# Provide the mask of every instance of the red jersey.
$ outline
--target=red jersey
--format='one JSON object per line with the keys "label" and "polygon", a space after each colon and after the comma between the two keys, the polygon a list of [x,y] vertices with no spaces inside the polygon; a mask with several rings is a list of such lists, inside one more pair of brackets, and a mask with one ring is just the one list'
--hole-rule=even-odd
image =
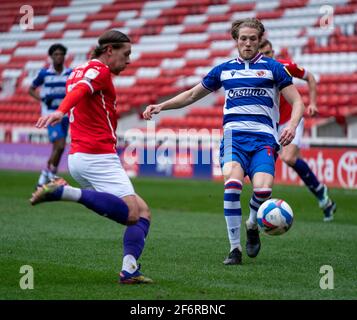
{"label": "red jersey", "polygon": [[89,87],[91,94],[86,95],[74,106],[70,109],[70,121],[71,143],[70,154],[78,152],[94,154],[101,154],[116,153],[116,144],[117,140],[116,133],[117,124],[116,103],[116,95],[109,67],[98,60],[94,59],[74,69],[67,81],[66,86],[67,92],[70,92],[77,83],[84,83]]}
{"label": "red jersey", "polygon": [[[292,77],[300,78],[301,79],[305,79],[307,71],[296,64],[289,60],[283,59],[277,59],[277,61],[283,64],[286,68]],[[279,108],[280,114],[280,119],[279,124],[283,124],[290,120],[291,117],[292,107],[286,100],[282,94],[280,97],[280,104]]]}

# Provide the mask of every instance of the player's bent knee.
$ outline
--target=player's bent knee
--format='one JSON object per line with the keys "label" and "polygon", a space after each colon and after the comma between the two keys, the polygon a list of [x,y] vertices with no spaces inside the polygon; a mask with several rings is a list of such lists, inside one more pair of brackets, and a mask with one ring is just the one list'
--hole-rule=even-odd
{"label": "player's bent knee", "polygon": [[129,212],[127,222],[126,224],[128,225],[132,225],[137,223],[140,217],[139,212],[138,210],[129,210]]}
{"label": "player's bent knee", "polygon": [[129,211],[127,222],[127,225],[131,225],[136,224],[141,217],[146,219],[150,221],[151,219],[151,213],[149,208],[145,201],[140,197],[140,196],[137,195],[133,196],[128,196],[123,198],[123,199],[126,203],[128,205]]}
{"label": "player's bent knee", "polygon": [[137,198],[139,209],[139,216],[146,219],[150,221],[151,219],[151,213],[149,208],[145,201],[141,198],[137,196]]}
{"label": "player's bent knee", "polygon": [[123,199],[127,205],[129,210],[128,209],[128,214],[127,225],[131,225],[137,223],[137,220],[138,222],[140,216],[139,205],[135,197],[136,196],[131,195],[131,196],[124,197]]}
{"label": "player's bent knee", "polygon": [[146,204],[144,207],[140,207],[136,210],[135,211],[133,210],[129,211],[128,219],[127,221],[127,225],[131,225],[136,224],[139,220],[140,218],[144,218],[150,221],[151,221],[151,214],[150,210]]}
{"label": "player's bent knee", "polygon": [[144,218],[150,221],[151,219],[151,213],[149,208],[147,204],[143,201],[138,201],[139,205],[139,214],[140,218]]}
{"label": "player's bent knee", "polygon": [[224,165],[222,169],[222,173],[226,182],[228,180],[231,179],[235,179],[242,180],[243,171],[240,164],[236,162],[229,162],[225,164]]}
{"label": "player's bent knee", "polygon": [[146,208],[144,208],[141,210],[140,211],[140,217],[144,218],[150,221],[151,221],[151,214],[150,210],[146,205]]}

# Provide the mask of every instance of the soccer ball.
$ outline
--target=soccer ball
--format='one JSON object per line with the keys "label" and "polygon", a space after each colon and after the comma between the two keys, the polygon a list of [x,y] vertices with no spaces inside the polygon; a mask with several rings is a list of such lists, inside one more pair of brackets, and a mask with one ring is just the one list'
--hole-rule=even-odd
{"label": "soccer ball", "polygon": [[260,230],[269,235],[280,235],[286,232],[291,228],[293,221],[293,212],[290,206],[284,201],[280,199],[269,199],[262,204],[259,208],[257,214],[257,219],[258,225]]}

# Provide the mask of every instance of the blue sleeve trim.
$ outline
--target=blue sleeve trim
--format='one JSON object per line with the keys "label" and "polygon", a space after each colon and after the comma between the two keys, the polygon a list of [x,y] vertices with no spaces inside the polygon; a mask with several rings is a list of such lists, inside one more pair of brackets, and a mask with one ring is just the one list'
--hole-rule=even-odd
{"label": "blue sleeve trim", "polygon": [[291,81],[287,81],[289,82],[286,82],[280,85],[279,87],[279,91],[283,90],[284,88],[293,84],[293,82]]}

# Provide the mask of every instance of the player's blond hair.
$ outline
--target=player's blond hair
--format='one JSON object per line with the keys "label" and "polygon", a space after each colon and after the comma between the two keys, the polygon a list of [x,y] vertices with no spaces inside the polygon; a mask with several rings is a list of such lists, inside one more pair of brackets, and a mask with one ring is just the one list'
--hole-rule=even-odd
{"label": "player's blond hair", "polygon": [[239,32],[241,28],[245,27],[252,28],[258,30],[258,36],[260,40],[262,38],[265,31],[264,25],[263,25],[259,19],[253,18],[245,18],[247,19],[243,19],[237,20],[232,23],[231,30],[231,35],[234,40],[237,40],[239,36]]}

